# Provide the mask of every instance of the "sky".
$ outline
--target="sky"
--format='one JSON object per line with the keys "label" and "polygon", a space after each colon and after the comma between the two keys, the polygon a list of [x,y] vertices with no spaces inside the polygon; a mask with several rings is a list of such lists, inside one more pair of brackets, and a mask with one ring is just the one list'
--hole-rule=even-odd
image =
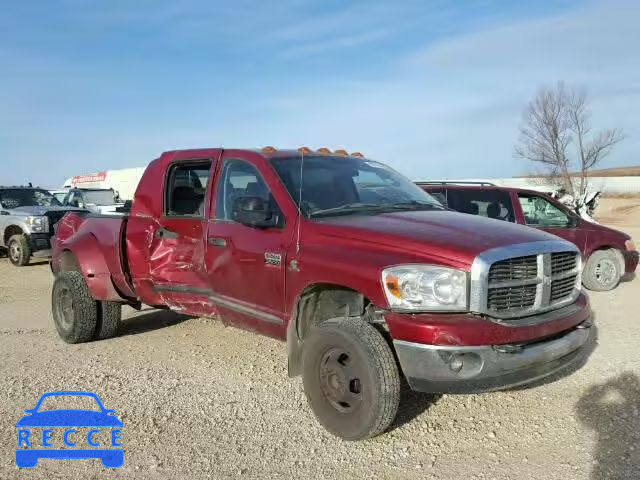
{"label": "sky", "polygon": [[322,1],[282,0],[278,2],[193,0],[176,2],[155,0],[127,1],[52,0],[47,2],[4,2],[0,16],[0,184],[32,183],[50,187],[60,186],[69,176],[111,169],[143,166],[166,149],[206,147],[321,147],[354,149],[396,168],[413,179],[503,177],[532,172],[533,166],[512,156],[523,111],[540,86],[562,81],[588,89],[595,127],[621,127],[627,137],[603,163],[602,167],[639,165],[640,131],[640,2],[631,0],[585,1],[486,0]]}

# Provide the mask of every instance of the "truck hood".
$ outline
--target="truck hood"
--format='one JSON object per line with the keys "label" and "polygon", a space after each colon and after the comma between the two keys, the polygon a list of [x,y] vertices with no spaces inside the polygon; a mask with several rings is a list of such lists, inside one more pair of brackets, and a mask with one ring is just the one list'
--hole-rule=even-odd
{"label": "truck hood", "polygon": [[83,209],[61,206],[24,206],[11,209],[10,212],[13,215],[36,216],[44,216],[48,212],[56,212],[58,211],[62,212],[71,211],[83,211]]}
{"label": "truck hood", "polygon": [[540,241],[559,240],[557,236],[531,228],[504,221],[450,211],[409,211],[370,215],[345,216],[321,219],[317,224],[321,235],[359,241],[369,245],[375,244],[379,247],[383,245],[425,258],[438,259],[449,265],[470,265],[478,254],[489,249],[516,244]]}

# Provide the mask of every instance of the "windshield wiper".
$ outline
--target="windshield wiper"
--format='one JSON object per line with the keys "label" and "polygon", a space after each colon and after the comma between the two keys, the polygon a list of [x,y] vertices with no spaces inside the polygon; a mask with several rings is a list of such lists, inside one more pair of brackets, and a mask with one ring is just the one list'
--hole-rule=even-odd
{"label": "windshield wiper", "polygon": [[406,210],[445,210],[442,206],[425,202],[411,201],[410,202],[388,203],[377,204],[363,203],[357,203],[347,204],[336,207],[314,211],[309,214],[309,217],[328,216],[335,214],[346,214],[362,212],[373,212],[378,213],[387,211]]}
{"label": "windshield wiper", "polygon": [[443,206],[433,203],[421,202],[413,200],[415,201],[392,203],[394,204],[382,204],[381,206],[387,207],[396,210],[446,210]]}
{"label": "windshield wiper", "polygon": [[377,210],[384,205],[378,204],[356,203],[352,203],[350,204],[346,204],[335,207],[324,209],[314,211],[309,213],[309,217],[325,216],[335,214],[345,214],[358,212],[365,211]]}

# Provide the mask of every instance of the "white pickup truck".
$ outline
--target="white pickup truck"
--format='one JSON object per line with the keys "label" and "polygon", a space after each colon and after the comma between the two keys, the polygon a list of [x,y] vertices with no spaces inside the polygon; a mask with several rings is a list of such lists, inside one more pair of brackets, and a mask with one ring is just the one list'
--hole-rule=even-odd
{"label": "white pickup truck", "polygon": [[62,203],[67,206],[86,209],[94,213],[107,214],[116,213],[119,208],[123,207],[124,203],[120,201],[118,193],[112,189],[92,188],[70,188],[67,192]]}

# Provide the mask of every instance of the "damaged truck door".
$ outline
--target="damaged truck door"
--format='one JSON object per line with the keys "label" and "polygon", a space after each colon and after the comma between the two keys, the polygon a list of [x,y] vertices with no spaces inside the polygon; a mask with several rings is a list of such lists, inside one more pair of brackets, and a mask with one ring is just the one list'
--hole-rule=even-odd
{"label": "damaged truck door", "polygon": [[220,151],[210,151],[209,157],[185,158],[177,151],[170,160],[162,181],[163,199],[160,212],[155,212],[151,215],[133,210],[128,226],[129,235],[137,231],[136,237],[145,236],[146,242],[137,240],[135,250],[140,259],[133,263],[140,268],[148,268],[148,272],[134,272],[135,276],[149,277],[152,288],[165,304],[178,311],[192,310],[195,304],[199,305],[197,311],[203,314],[212,314],[215,310],[208,300],[209,281],[204,264],[206,228],[210,205],[212,179]]}

